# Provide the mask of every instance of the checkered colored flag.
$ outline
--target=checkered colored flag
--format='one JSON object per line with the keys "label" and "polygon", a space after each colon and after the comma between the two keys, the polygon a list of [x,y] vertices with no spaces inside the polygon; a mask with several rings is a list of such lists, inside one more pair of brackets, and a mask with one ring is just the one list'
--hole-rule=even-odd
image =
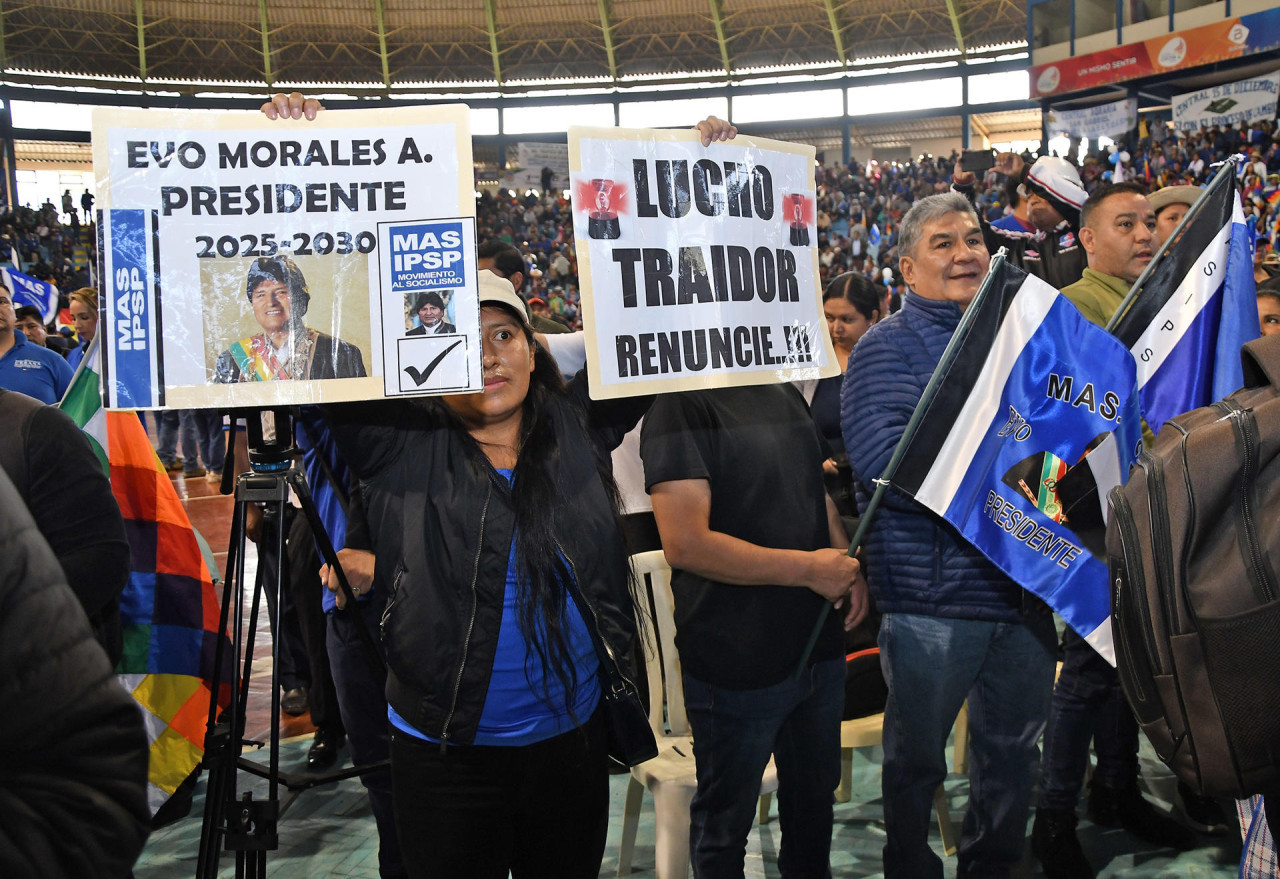
{"label": "checkered colored flag", "polygon": [[[136,414],[103,410],[97,371],[98,341],[95,337],[60,406],[85,431],[108,476],[125,521],[131,552],[131,575],[120,601],[125,648],[116,673],[143,709],[150,742],[149,804],[154,815],[202,760],[217,642],[220,603],[190,521]],[[228,705],[232,649],[226,644],[219,697],[220,707]]]}

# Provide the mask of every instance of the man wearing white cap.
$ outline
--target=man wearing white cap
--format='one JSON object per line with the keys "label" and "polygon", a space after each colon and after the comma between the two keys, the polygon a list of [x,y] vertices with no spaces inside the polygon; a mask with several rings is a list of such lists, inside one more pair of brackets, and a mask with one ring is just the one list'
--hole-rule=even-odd
{"label": "man wearing white cap", "polygon": [[[1041,157],[1028,168],[1017,154],[1002,153],[995,170],[1011,176],[1019,175],[1027,198],[1027,216],[1036,231],[1032,233],[995,228],[979,215],[987,249],[993,254],[1001,247],[1008,248],[1008,261],[1060,289],[1080,279],[1086,266],[1086,256],[1078,241],[1079,212],[1087,197],[1078,172],[1066,159],[1050,156]],[[963,171],[957,161],[953,174],[953,188],[973,200],[975,174]]]}

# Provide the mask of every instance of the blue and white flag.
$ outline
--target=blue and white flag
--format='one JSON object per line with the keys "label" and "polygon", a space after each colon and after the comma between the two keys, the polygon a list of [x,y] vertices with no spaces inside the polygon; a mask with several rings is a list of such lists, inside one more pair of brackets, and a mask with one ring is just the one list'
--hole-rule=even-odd
{"label": "blue and white flag", "polygon": [[870,228],[868,235],[868,239],[870,244],[878,248],[882,239],[882,235],[877,225],[873,223]]}
{"label": "blue and white flag", "polygon": [[[1142,444],[1133,356],[1111,334],[1087,321],[1065,297],[1041,280],[1003,262],[997,268],[990,288],[969,307],[979,309],[891,483],[955,526],[963,536],[1017,583],[1044,600],[1109,662],[1115,662],[1110,623],[1110,587],[1103,538],[1106,490],[1123,481]],[[1080,485],[1067,497],[1058,486],[1070,476]]]}
{"label": "blue and white flag", "polygon": [[1244,217],[1234,177],[1230,175],[1222,186],[1204,196],[1205,203],[1155,269],[1113,332],[1135,356],[1142,413],[1154,433],[1171,418],[1221,399],[1243,386],[1240,346],[1260,335],[1252,259],[1252,235]]}
{"label": "blue and white flag", "polygon": [[0,272],[4,277],[6,284],[12,293],[14,308],[31,305],[40,309],[42,323],[47,324],[53,320],[57,312],[58,300],[58,291],[55,285],[34,278],[8,267],[0,267]]}

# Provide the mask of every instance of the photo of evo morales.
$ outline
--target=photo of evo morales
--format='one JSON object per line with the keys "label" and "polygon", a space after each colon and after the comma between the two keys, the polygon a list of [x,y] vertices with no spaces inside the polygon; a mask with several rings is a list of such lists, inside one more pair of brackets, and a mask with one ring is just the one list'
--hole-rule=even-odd
{"label": "photo of evo morales", "polygon": [[367,376],[361,353],[357,346],[309,328],[302,322],[311,299],[305,276],[288,256],[260,257],[251,263],[246,280],[246,294],[262,332],[234,343],[217,358],[212,382],[223,384],[254,381],[330,379]]}

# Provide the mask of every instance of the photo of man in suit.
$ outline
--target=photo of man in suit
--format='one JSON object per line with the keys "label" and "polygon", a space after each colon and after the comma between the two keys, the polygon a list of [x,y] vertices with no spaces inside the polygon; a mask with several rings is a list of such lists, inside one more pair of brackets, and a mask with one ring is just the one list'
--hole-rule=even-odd
{"label": "photo of man in suit", "polygon": [[212,382],[222,384],[257,381],[330,379],[367,376],[361,351],[354,345],[308,327],[302,322],[312,298],[305,277],[291,257],[282,255],[255,259],[249,266],[245,290],[261,332],[231,344],[217,359]]}
{"label": "photo of man in suit", "polygon": [[418,294],[413,310],[417,315],[422,324],[409,330],[406,335],[410,336],[434,334],[450,334],[456,332],[456,326],[444,321],[445,309],[445,304],[439,293],[432,291]]}

